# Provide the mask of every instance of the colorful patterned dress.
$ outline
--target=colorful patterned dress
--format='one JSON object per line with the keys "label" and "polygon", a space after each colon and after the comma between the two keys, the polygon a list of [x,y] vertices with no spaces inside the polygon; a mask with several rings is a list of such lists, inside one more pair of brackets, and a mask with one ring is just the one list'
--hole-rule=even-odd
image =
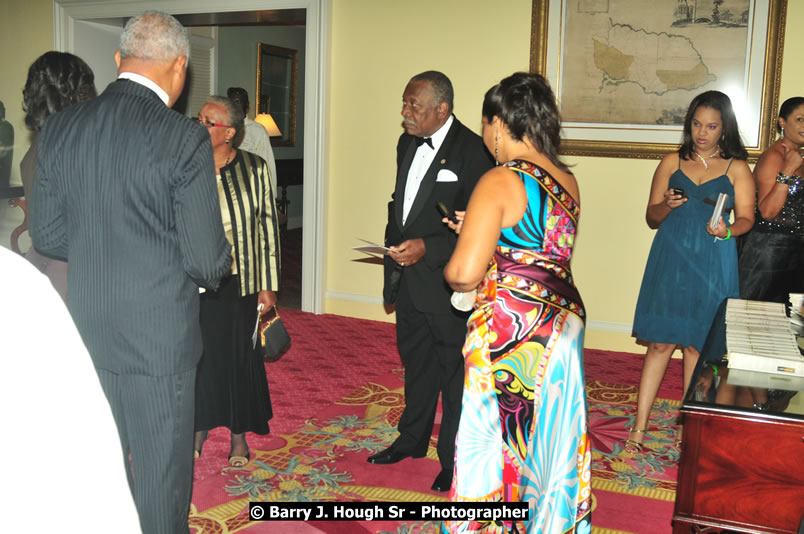
{"label": "colorful patterned dress", "polygon": [[529,519],[524,523],[444,522],[443,531],[453,533],[564,533],[568,532],[587,533],[591,531],[591,449],[587,431],[587,416],[582,363],[585,312],[569,268],[579,212],[574,199],[544,169],[521,159],[505,164],[519,175],[527,190],[528,208],[519,224],[503,230],[490,268],[478,291],[478,300],[468,323],[469,329],[463,351],[466,369],[462,412],[456,443],[455,474],[449,500],[473,502],[518,501],[529,503]]}

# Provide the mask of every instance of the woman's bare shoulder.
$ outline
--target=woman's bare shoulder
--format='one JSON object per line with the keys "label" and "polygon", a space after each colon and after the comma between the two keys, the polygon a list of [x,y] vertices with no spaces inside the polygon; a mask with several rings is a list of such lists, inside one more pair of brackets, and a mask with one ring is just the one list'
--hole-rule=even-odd
{"label": "woman's bare shoulder", "polygon": [[727,174],[730,176],[737,175],[751,174],[751,170],[746,160],[737,159],[733,159],[730,163],[727,168],[728,170]]}
{"label": "woman's bare shoulder", "polygon": [[489,192],[495,190],[500,190],[509,187],[511,182],[516,178],[516,173],[505,167],[501,166],[497,166],[490,169],[483,174],[478,181],[474,189],[477,190]]}
{"label": "woman's bare shoulder", "polygon": [[669,166],[677,166],[680,162],[680,155],[678,151],[673,151],[663,156],[660,162],[660,167]]}
{"label": "woman's bare shoulder", "polygon": [[768,165],[779,165],[783,162],[785,154],[784,150],[780,143],[774,143],[763,152],[760,157],[755,168],[758,167]]}
{"label": "woman's bare shoulder", "polygon": [[573,173],[564,171],[557,168],[552,175],[554,179],[560,183],[567,193],[574,199],[577,204],[580,204],[580,191],[578,181],[576,177]]}

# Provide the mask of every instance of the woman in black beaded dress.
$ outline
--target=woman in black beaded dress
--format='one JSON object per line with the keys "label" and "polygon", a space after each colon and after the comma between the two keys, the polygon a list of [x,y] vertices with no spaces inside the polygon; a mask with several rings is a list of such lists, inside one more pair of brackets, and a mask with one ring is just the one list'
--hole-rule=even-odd
{"label": "woman in black beaded dress", "polygon": [[800,151],[804,143],[804,97],[794,97],[785,101],[780,109],[777,125],[780,136],[761,156],[753,172],[757,187],[757,208],[754,227],[743,239],[739,253],[740,296],[744,299],[787,303],[789,292],[804,293],[804,178],[804,168]]}

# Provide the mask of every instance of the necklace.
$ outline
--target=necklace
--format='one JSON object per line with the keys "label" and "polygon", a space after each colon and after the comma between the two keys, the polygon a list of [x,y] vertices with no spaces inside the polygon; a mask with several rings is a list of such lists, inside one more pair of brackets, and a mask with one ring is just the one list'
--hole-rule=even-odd
{"label": "necklace", "polygon": [[708,169],[708,164],[707,160],[717,156],[719,153],[719,145],[716,145],[714,151],[710,154],[706,156],[702,156],[701,154],[694,150],[695,155],[699,158],[705,169]]}
{"label": "necklace", "polygon": [[232,147],[230,145],[229,150],[225,162],[222,166],[221,166],[217,168],[222,168],[227,166],[230,162],[230,159],[232,155],[232,151],[233,151]]}

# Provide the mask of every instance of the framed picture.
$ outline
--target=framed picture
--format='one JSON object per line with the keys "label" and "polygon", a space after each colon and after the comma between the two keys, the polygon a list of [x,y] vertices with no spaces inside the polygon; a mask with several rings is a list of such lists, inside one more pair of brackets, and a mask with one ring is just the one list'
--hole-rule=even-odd
{"label": "framed picture", "polygon": [[297,88],[298,54],[296,50],[260,43],[258,45],[256,114],[270,114],[278,131],[271,134],[271,146],[295,146],[296,118],[296,96]]}
{"label": "framed picture", "polygon": [[647,2],[643,0],[533,0],[530,71],[544,74],[557,96],[562,117],[562,154],[638,158],[658,158],[679,147],[685,115],[690,102],[697,94],[709,90],[720,90],[729,96],[735,109],[742,138],[751,159],[755,159],[776,137],[776,122],[787,0],[664,0]]}

